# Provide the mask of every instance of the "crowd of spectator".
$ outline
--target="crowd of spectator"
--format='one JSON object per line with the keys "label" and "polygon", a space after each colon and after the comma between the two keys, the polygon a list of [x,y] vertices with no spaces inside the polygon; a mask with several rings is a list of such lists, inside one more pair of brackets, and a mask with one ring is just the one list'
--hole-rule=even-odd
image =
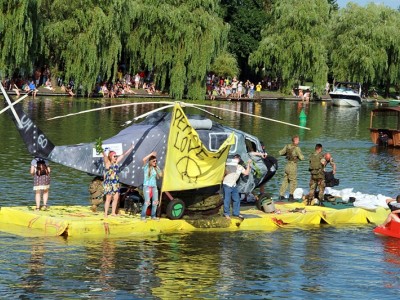
{"label": "crowd of spectator", "polygon": [[128,71],[124,75],[122,70],[118,70],[117,77],[114,82],[102,81],[99,77],[94,91],[95,94],[100,94],[104,97],[108,97],[112,98],[123,95],[137,94],[138,90],[142,90],[149,94],[154,94],[159,92],[156,88],[154,82],[152,81],[153,73],[148,71],[147,75],[144,71],[137,72],[133,77]]}
{"label": "crowd of spectator", "polygon": [[236,99],[247,98],[251,99],[256,98],[260,98],[260,92],[263,90],[275,91],[279,89],[279,82],[268,77],[257,83],[257,84],[248,80],[244,82],[239,80],[236,76],[232,78],[228,77],[219,77],[213,74],[208,74],[206,80],[206,87],[207,95],[209,99],[213,100],[217,98],[232,98]]}
{"label": "crowd of spectator", "polygon": [[[51,76],[50,68],[46,65],[42,68],[36,68],[32,75],[25,78],[21,76],[14,76],[10,78],[5,78],[2,83],[6,90],[15,92],[18,98],[21,93],[32,93],[33,98],[37,96],[39,86],[55,93],[58,86],[58,90],[71,96],[73,96],[80,92],[81,95],[83,89],[81,85],[76,86],[74,79],[66,80],[62,76],[54,77]],[[137,94],[140,89],[148,94],[153,94],[159,92],[152,81],[153,76],[153,72],[146,72],[142,71],[138,72],[133,76],[128,72],[123,72],[121,68],[117,73],[116,79],[112,81],[103,80],[99,75],[94,90],[89,93],[89,96],[95,96],[99,95],[112,98],[125,95]]]}

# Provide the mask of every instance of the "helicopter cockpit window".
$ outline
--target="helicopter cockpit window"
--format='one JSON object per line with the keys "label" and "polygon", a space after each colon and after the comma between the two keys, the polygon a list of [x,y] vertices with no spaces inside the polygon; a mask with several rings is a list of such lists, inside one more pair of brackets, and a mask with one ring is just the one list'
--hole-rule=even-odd
{"label": "helicopter cockpit window", "polygon": [[255,141],[252,140],[246,137],[245,141],[246,147],[246,149],[248,153],[251,152],[257,152],[257,146],[255,142]]}
{"label": "helicopter cockpit window", "polygon": [[[209,149],[212,151],[217,151],[219,148],[230,135],[230,133],[218,132],[220,133],[210,133],[209,136]],[[235,144],[231,146],[229,153],[236,153],[237,149],[237,138],[235,134]]]}

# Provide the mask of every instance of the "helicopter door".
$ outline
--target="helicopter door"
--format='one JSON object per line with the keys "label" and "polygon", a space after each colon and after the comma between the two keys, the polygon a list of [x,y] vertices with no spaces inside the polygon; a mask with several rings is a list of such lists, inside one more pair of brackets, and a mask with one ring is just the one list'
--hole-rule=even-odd
{"label": "helicopter door", "polygon": [[249,137],[245,137],[245,139],[246,149],[247,153],[253,152],[257,152],[258,151],[257,146],[257,144],[255,140]]}

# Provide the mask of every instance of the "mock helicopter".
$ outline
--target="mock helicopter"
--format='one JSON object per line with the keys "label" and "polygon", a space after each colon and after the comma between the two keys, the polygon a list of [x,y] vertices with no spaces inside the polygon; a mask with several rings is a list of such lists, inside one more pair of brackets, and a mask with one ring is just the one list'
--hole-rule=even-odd
{"label": "mock helicopter", "polygon": [[[128,121],[125,128],[115,135],[102,141],[101,147],[111,149],[119,155],[126,151],[134,144],[132,154],[127,156],[120,166],[120,182],[133,192],[135,201],[143,201],[136,193],[141,188],[143,180],[143,157],[154,151],[157,155],[159,167],[164,168],[168,148],[173,146],[168,144],[168,139],[171,121],[171,113],[160,111],[172,107],[176,102],[160,101],[155,103],[166,105],[136,118],[135,121],[145,117],[142,122],[132,124]],[[12,103],[4,89],[0,84],[1,89],[8,105],[3,111],[8,109],[9,114],[14,122],[30,154],[86,173],[94,177],[94,181],[89,189],[93,206],[100,204],[103,200],[101,180],[104,173],[103,154],[98,152],[98,142],[56,146],[23,110],[22,105],[18,103],[21,99]],[[264,145],[257,137],[237,129],[226,126],[201,115],[188,115],[187,117],[191,126],[197,133],[203,145],[211,152],[217,151],[228,137],[234,133],[234,142],[230,146],[227,159],[232,159],[235,154],[239,154],[244,162],[251,158],[253,166],[251,174],[246,178],[242,178],[238,184],[239,193],[247,194],[264,185],[274,176],[278,167],[276,159],[269,155],[258,155],[265,152]],[[200,189],[179,190],[179,187],[173,191],[165,193],[168,201],[162,201],[168,206],[163,208],[170,219],[180,219],[184,213],[197,212],[208,214],[215,212],[219,209],[223,202],[219,193],[220,185],[211,185]],[[207,111],[203,107],[220,109],[215,107],[197,104],[179,103],[184,107],[192,107],[218,118],[215,114]],[[105,109],[119,106],[136,105],[145,105],[152,102],[142,102],[98,108]],[[258,199],[259,204],[264,195],[260,195]],[[180,209],[178,214],[176,213],[178,205]],[[71,116],[71,115],[55,117],[56,118]],[[186,171],[185,176],[191,177]],[[284,122],[276,121],[281,123],[290,124]]]}

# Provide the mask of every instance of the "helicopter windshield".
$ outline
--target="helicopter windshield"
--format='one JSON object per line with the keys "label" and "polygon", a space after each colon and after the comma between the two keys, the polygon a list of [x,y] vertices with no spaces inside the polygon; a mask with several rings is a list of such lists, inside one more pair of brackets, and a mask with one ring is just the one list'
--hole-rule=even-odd
{"label": "helicopter windshield", "polygon": [[[229,137],[230,133],[226,132],[217,132],[215,133],[209,133],[209,149],[212,151],[217,151],[227,138]],[[237,149],[237,139],[238,141],[236,134],[235,135],[235,140],[233,145],[231,145],[229,153],[236,153]]]}

